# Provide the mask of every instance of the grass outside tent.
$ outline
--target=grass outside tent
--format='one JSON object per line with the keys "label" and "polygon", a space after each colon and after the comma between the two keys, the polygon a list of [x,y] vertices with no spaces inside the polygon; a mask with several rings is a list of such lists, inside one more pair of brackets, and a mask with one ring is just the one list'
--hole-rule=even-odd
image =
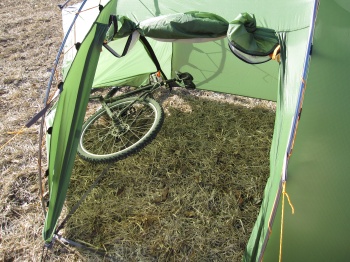
{"label": "grass outside tent", "polygon": [[[190,95],[177,89],[172,95],[161,99],[167,111],[165,122],[156,139],[138,154],[118,162],[110,168],[106,177],[91,193],[64,229],[64,237],[85,242],[108,251],[123,261],[240,261],[258,212],[269,171],[269,151],[273,129],[274,113],[274,103],[207,92],[195,92]],[[22,2],[20,6],[14,1],[5,0],[0,3],[0,73],[0,128],[1,132],[0,145],[4,144],[41,108],[52,65],[62,37],[60,12],[57,6],[61,1],[50,2],[42,0]],[[38,142],[38,123],[1,148],[0,202],[1,206],[0,261],[40,261],[43,241],[41,236],[44,220],[40,200],[37,174]],[[72,207],[103,169],[104,165],[92,165],[77,158],[64,212]],[[63,247],[57,243],[48,253],[47,261],[97,261],[103,259],[89,252]]]}

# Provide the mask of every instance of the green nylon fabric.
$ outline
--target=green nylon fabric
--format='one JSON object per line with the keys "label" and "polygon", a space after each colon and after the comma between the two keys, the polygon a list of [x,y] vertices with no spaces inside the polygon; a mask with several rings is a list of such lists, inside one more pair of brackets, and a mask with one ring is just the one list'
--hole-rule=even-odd
{"label": "green nylon fabric", "polygon": [[[241,95],[251,97],[256,97],[271,100],[276,100],[276,92],[278,65],[273,63],[252,66],[243,63],[236,58],[228,48],[228,43],[226,39],[201,43],[189,43],[183,44],[175,41],[179,39],[207,39],[226,36],[229,25],[227,20],[215,14],[201,11],[187,12],[163,15],[143,20],[136,26],[137,22],[132,20],[131,15],[118,17],[118,24],[123,33],[117,34],[115,40],[108,44],[121,54],[125,44],[126,39],[120,38],[131,34],[136,28],[141,34],[163,40],[176,39],[171,45],[156,41],[150,41],[164,71],[169,78],[176,71],[189,71],[193,74],[197,88]],[[97,69],[97,76],[94,81],[94,87],[100,87],[126,84],[129,80],[131,85],[139,85],[148,80],[148,74],[156,70],[148,56],[142,47],[132,49],[125,58],[119,60],[113,59],[109,53],[104,50]],[[262,31],[275,32],[269,29],[258,29]],[[231,79],[238,84],[234,85],[227,78]],[[123,70],[124,66],[129,70]],[[136,15],[141,19],[140,14]]]}
{"label": "green nylon fabric", "polygon": [[[280,192],[281,188],[281,181],[284,171],[286,163],[288,144],[289,146],[291,124],[295,116],[295,111],[298,106],[298,99],[302,82],[301,76],[303,72],[307,54],[309,27],[305,29],[287,33],[282,33],[278,36],[281,42],[281,57],[282,61],[280,69],[277,107],[273,138],[270,153],[270,176],[264,191],[264,198],[258,218],[247,246],[244,261],[258,261],[261,255],[267,240],[270,242],[269,235],[269,226],[270,214],[274,212],[276,197]],[[277,217],[276,221],[272,221],[274,226],[270,237],[279,237],[279,222]],[[274,250],[273,256],[272,260],[265,261],[278,261],[278,251]],[[276,213],[280,215],[280,209]],[[264,259],[267,252],[265,250]]]}
{"label": "green nylon fabric", "polygon": [[237,48],[245,53],[253,55],[262,56],[268,55],[272,53],[278,44],[278,40],[275,31],[271,29],[267,28],[260,28],[256,26],[256,21],[254,16],[247,13],[241,13],[234,21],[230,22],[229,27],[227,32],[227,36],[230,42]]}
{"label": "green nylon fabric", "polygon": [[123,38],[128,36],[137,30],[143,36],[166,40],[167,39],[184,39],[207,38],[216,38],[225,36],[228,28],[228,22],[221,17],[213,13],[205,12],[192,11],[190,12],[165,15],[144,20],[139,23],[133,21],[125,16],[117,16],[118,31],[114,33],[114,21],[111,25],[108,30],[106,37],[107,40]]}
{"label": "green nylon fabric", "polygon": [[[259,65],[250,65],[243,63],[232,54],[228,47],[227,39],[212,42],[183,44],[178,42],[164,43],[157,41],[152,41],[151,45],[157,54],[158,60],[162,60],[161,65],[169,78],[176,71],[184,71],[189,70],[194,76],[195,82],[198,89],[210,90],[277,101],[278,69],[277,63],[271,62]],[[221,1],[219,6],[214,0],[208,0],[187,2],[179,1],[178,2],[161,0],[157,1],[146,0],[141,2],[134,0],[118,0],[116,15],[124,16],[137,23],[159,16],[173,14],[183,13],[195,10],[199,12],[208,12],[219,15],[227,21],[231,21],[241,13],[247,12],[255,15],[256,25],[263,28],[270,28],[274,30],[295,30],[308,26],[310,22],[308,6],[312,4],[312,0],[299,2],[270,0],[262,1]],[[125,57],[121,59],[115,59],[104,49],[96,73],[99,77],[94,80],[94,87],[100,87],[108,85],[118,85],[123,84],[129,79],[133,85],[143,84],[148,78],[147,74],[156,71],[154,66],[144,67],[144,61],[149,61],[148,55],[142,52],[141,46],[134,52],[139,54],[138,60],[133,54],[135,48]],[[125,39],[118,39],[110,43],[119,46],[119,54],[123,50]],[[276,10],[290,10],[286,13],[276,13]],[[121,63],[125,66],[125,70],[120,66]],[[113,68],[120,68],[117,73]],[[109,68],[105,65],[109,63]]]}
{"label": "green nylon fabric", "polygon": [[225,36],[228,28],[228,22],[218,15],[212,13],[193,11],[189,12],[176,14],[172,14],[149,19],[141,22],[139,26],[141,31],[144,36],[161,39],[182,39],[205,38],[215,38]]}
{"label": "green nylon fabric", "polygon": [[65,200],[76,153],[78,141],[85,112],[101,48],[105,35],[107,29],[108,15],[100,15],[99,19],[92,27],[81,46],[65,80],[61,94],[57,105],[50,142],[49,161],[49,205],[45,221],[43,232],[43,237],[46,243],[51,242],[56,226],[59,217]]}
{"label": "green nylon fabric", "polygon": [[182,72],[190,72],[193,76],[198,89],[209,90],[213,91],[240,95],[248,97],[255,97],[275,101],[277,97],[278,69],[278,64],[274,61],[257,65],[253,65],[245,63],[239,59],[229,50],[227,38],[212,42],[198,43],[187,44],[189,43],[179,43],[173,44],[173,49],[172,68]]}
{"label": "green nylon fabric", "polygon": [[[103,87],[117,85],[126,85],[137,86],[146,82],[149,78],[149,74],[155,72],[157,69],[145,50],[142,44],[138,41],[133,49],[130,50],[126,56],[118,59],[112,56],[106,49],[102,49],[93,85],[95,87]],[[151,44],[156,55],[162,67],[163,72],[169,77],[171,74],[171,64],[173,45],[170,43],[155,41],[151,39],[147,39]],[[121,54],[126,43],[126,37],[117,41],[112,41],[108,45]]]}
{"label": "green nylon fabric", "polygon": [[[71,171],[73,167],[77,146],[83,120],[96,66],[92,63],[82,63],[78,61],[80,56],[84,56],[85,59],[97,60],[100,52],[99,48],[102,44],[105,35],[101,33],[101,27],[106,29],[106,25],[96,24],[88,36],[86,44],[90,40],[95,45],[82,45],[78,54],[70,69],[71,74],[68,75],[65,81],[56,110],[51,138],[49,158],[49,192],[50,190],[49,204],[43,235],[45,241],[50,242],[59,216],[62,209],[69,183]],[[75,77],[80,75],[80,81]],[[65,152],[62,154],[57,154],[61,152]],[[97,33],[98,37],[95,37]]]}
{"label": "green nylon fabric", "polygon": [[[349,69],[350,53],[349,47],[350,35],[350,5],[348,1],[321,1],[317,15],[311,59],[307,78],[304,102],[293,151],[288,166],[287,192],[295,208],[295,214],[292,215],[288,203],[285,209],[282,261],[288,262],[297,261],[349,261],[350,226],[349,224],[350,212],[348,205],[350,177],[349,172],[349,163],[350,149],[348,141],[350,126],[350,120],[348,115],[350,110],[350,91],[349,87],[350,79]],[[271,236],[263,261],[277,261],[277,257],[279,245],[279,234]],[[273,230],[280,231],[278,222]]]}
{"label": "green nylon fabric", "polygon": [[128,36],[134,31],[138,29],[136,22],[133,21],[128,18],[129,17],[123,16],[119,17],[118,15],[117,22],[118,26],[118,30],[115,34],[114,29],[114,23],[112,24],[111,29],[109,29],[106,37],[107,39],[111,39],[115,38],[116,39],[126,37]]}

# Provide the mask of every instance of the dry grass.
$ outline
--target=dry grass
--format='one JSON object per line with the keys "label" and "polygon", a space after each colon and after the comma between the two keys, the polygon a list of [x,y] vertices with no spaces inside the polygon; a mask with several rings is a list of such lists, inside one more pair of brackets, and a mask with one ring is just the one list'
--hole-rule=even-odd
{"label": "dry grass", "polygon": [[[17,131],[42,107],[43,95],[49,78],[52,65],[62,37],[61,33],[60,14],[55,2],[42,0],[21,2],[6,0],[0,2],[0,111],[0,127],[1,133],[0,146],[14,136],[11,132]],[[1,150],[0,168],[1,206],[0,261],[36,261],[40,260],[41,249],[42,245],[41,234],[43,222],[43,214],[38,196],[37,168],[38,134],[38,126],[33,126],[15,139]]]}
{"label": "dry grass", "polygon": [[[181,91],[175,91],[177,98],[171,97],[164,102],[168,112],[163,128],[155,140],[139,154],[119,162],[112,166],[103,182],[95,188],[66,226],[64,235],[75,240],[81,240],[108,251],[123,261],[240,261],[258,211],[263,189],[268,173],[268,154],[272,134],[274,114],[273,103],[245,98],[201,92],[195,92],[191,96]],[[13,131],[18,131],[41,108],[52,65],[62,38],[60,12],[56,5],[62,2],[41,0],[17,3],[9,0],[2,0],[0,4],[0,113],[1,146],[13,136]],[[37,177],[38,137],[39,128],[36,124],[1,149],[0,201],[1,205],[0,261],[40,261],[43,243],[41,235],[44,219],[40,201]],[[72,206],[100,173],[104,166],[94,166],[77,159],[70,189],[66,204],[67,210]],[[56,245],[48,253],[48,261],[95,261],[103,258],[91,253]],[[223,104],[210,100],[220,100]]]}
{"label": "dry grass", "polygon": [[[268,156],[273,126],[274,111],[259,107],[248,108],[232,103],[222,103],[192,96],[185,96],[179,92],[166,100],[163,104],[172,104],[178,108],[170,107],[163,127],[155,140],[138,154],[112,165],[104,180],[93,191],[88,198],[71,219],[65,230],[65,234],[74,240],[83,240],[98,248],[108,250],[110,254],[124,261],[240,261],[259,210],[263,190],[269,171]],[[72,206],[102,172],[104,165],[94,166],[77,159],[67,202],[68,206]]]}

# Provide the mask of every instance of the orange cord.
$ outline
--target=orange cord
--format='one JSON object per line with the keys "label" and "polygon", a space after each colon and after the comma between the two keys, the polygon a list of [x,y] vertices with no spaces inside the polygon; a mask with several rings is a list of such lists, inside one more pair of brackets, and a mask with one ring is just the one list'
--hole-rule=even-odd
{"label": "orange cord", "polygon": [[25,125],[23,128],[18,131],[10,132],[7,133],[9,134],[13,134],[15,135],[11,138],[4,144],[0,147],[0,151],[2,149],[13,140],[19,135],[23,133],[26,128]]}
{"label": "orange cord", "polygon": [[86,11],[96,8],[100,7],[99,6],[96,6],[88,8],[76,13],[77,14],[79,14]]}
{"label": "orange cord", "polygon": [[273,53],[269,54],[269,55],[272,60],[276,60],[279,64],[280,60],[280,48],[281,48],[279,44],[274,50]]}
{"label": "orange cord", "polygon": [[289,196],[286,192],[286,181],[283,181],[282,184],[282,206],[281,223],[280,241],[279,258],[279,262],[283,261],[282,260],[282,254],[283,238],[284,220],[284,207],[285,197],[286,195],[289,204],[292,210],[292,214],[294,214],[294,207],[291,202]]}

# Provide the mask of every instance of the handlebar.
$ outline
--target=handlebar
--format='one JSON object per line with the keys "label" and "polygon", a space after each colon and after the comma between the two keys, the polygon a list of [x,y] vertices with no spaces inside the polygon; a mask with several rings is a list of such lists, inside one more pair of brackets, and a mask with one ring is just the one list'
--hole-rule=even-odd
{"label": "handlebar", "polygon": [[187,89],[195,89],[196,86],[195,85],[193,82],[193,78],[191,74],[186,72],[184,73],[180,73],[182,72],[175,71],[176,76],[174,77],[176,78],[166,79],[162,79],[161,74],[158,72],[154,73],[150,75],[150,82],[151,84],[155,84],[157,86],[167,85],[171,87],[176,82],[180,84],[181,84],[181,86]]}
{"label": "handlebar", "polygon": [[195,85],[193,82],[193,77],[190,73],[186,72],[185,73],[177,72],[176,70],[176,81],[180,83],[183,83],[185,88],[188,89],[195,89],[196,86]]}

